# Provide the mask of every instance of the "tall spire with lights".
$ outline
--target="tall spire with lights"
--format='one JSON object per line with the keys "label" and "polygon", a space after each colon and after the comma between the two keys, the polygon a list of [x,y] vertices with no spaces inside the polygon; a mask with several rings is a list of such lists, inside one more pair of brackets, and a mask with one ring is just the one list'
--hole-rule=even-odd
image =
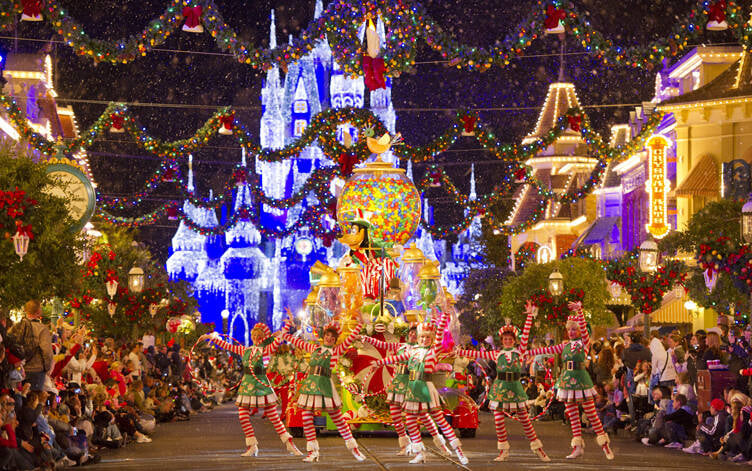
{"label": "tall spire with lights", "polygon": [[474,163],[472,163],[471,166],[470,190],[469,196],[469,200],[472,201],[476,201],[477,199],[476,187],[476,183],[474,167]]}

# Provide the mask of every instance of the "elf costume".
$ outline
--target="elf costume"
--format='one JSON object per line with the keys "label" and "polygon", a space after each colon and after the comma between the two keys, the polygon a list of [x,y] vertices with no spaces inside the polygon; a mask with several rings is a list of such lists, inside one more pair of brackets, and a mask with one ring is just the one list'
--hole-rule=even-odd
{"label": "elf costume", "polygon": [[[525,323],[518,348],[512,347],[498,350],[482,351],[458,349],[456,353],[460,356],[476,359],[483,359],[496,362],[497,368],[497,373],[488,395],[489,409],[493,410],[497,437],[497,447],[500,452],[495,461],[503,461],[508,458],[510,447],[505,422],[505,413],[516,414],[530,443],[531,450],[543,461],[551,461],[545,453],[531,422],[527,405],[528,398],[520,379],[525,366],[523,361],[526,355],[532,318],[528,317]],[[499,329],[499,337],[502,338],[506,335],[511,335],[516,339],[518,335],[517,328],[508,324]],[[528,305],[528,309],[534,309],[532,305]]]}
{"label": "elf costume", "polygon": [[[581,302],[569,303],[569,309],[575,313],[567,318],[567,328],[576,326],[579,334],[573,339],[570,333],[570,340],[554,346],[535,349],[528,351],[529,355],[550,354],[560,354],[563,362],[562,371],[555,385],[557,392],[557,399],[565,403],[567,415],[570,421],[573,438],[571,444],[574,450],[566,458],[576,458],[584,454],[584,442],[582,438],[579,411],[579,406],[582,406],[596,435],[596,441],[602,448],[607,459],[613,459],[614,455],[609,445],[610,439],[604,429],[595,409],[594,398],[596,394],[591,378],[585,367],[585,363],[590,345],[590,337],[586,321],[582,312]],[[527,320],[532,321],[530,313]]]}
{"label": "elf costume", "polygon": [[252,338],[263,339],[260,345],[255,345],[248,347],[234,345],[219,338],[217,333],[213,332],[210,338],[211,342],[221,348],[241,356],[244,374],[238,392],[236,401],[240,423],[246,438],[247,451],[241,456],[258,456],[258,443],[250,421],[251,409],[262,409],[289,452],[293,454],[302,455],[295,445],[281,420],[277,409],[278,399],[268,380],[264,363],[264,356],[269,356],[273,354],[281,343],[281,337],[273,337],[268,327],[262,323],[257,323],[252,330]]}
{"label": "elf costume", "polygon": [[[308,456],[303,460],[307,462],[318,461],[319,455],[319,447],[313,422],[313,412],[327,412],[336,426],[346,445],[358,461],[362,461],[366,458],[360,451],[348,425],[345,421],[341,411],[342,403],[332,379],[332,372],[340,356],[348,350],[358,335],[362,324],[359,323],[345,340],[338,345],[331,347],[308,342],[300,338],[284,333],[283,338],[294,346],[310,353],[308,373],[300,388],[297,406],[302,409],[303,428],[307,442]],[[332,322],[324,327],[323,333],[331,332],[339,336],[341,329],[338,323]]]}

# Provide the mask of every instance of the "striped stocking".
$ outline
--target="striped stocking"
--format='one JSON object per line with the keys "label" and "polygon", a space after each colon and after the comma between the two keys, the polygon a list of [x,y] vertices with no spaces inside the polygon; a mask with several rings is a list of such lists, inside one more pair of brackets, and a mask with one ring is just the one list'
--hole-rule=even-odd
{"label": "striped stocking", "polygon": [[445,418],[441,410],[435,410],[430,412],[431,417],[436,423],[441,430],[443,434],[450,443],[456,441],[457,438],[453,429],[448,423]]}
{"label": "striped stocking", "polygon": [[308,443],[316,442],[316,431],[313,422],[313,412],[305,409],[301,411],[303,427],[304,431],[305,438]]}
{"label": "striped stocking", "polygon": [[497,438],[497,442],[508,442],[508,437],[507,432],[505,424],[505,419],[503,414],[501,410],[496,410],[493,412]]}
{"label": "striped stocking", "polygon": [[517,416],[520,422],[523,426],[524,433],[528,440],[532,442],[538,439],[537,435],[535,431],[527,409],[524,408],[517,411]]}
{"label": "striped stocking", "polygon": [[436,425],[427,412],[423,411],[419,416],[421,422],[422,422],[426,429],[432,437],[436,437],[440,435]]}
{"label": "striped stocking", "polygon": [[329,412],[330,417],[336,426],[341,436],[345,441],[352,440],[353,436],[349,426],[345,421],[341,411],[337,409],[337,410]]}
{"label": "striped stocking", "polygon": [[268,405],[265,409],[265,414],[273,426],[276,433],[281,437],[287,432],[286,428],[282,422],[278,411],[276,405]]}
{"label": "striped stocking", "polygon": [[402,417],[402,410],[400,406],[392,403],[389,407],[389,410],[392,421],[392,425],[400,438],[407,436],[405,428]]}
{"label": "striped stocking", "polygon": [[591,398],[583,403],[583,408],[593,430],[597,435],[601,435],[605,434],[602,423],[596,412],[594,404],[594,400]]}
{"label": "striped stocking", "polygon": [[255,436],[253,427],[250,421],[250,409],[247,407],[238,407],[238,415],[242,430],[246,438],[252,438]]}
{"label": "striped stocking", "polygon": [[418,414],[413,412],[408,412],[406,415],[406,426],[412,443],[417,444],[422,443],[420,429],[418,425]]}
{"label": "striped stocking", "polygon": [[579,416],[579,409],[577,403],[571,402],[566,402],[566,413],[569,419],[573,438],[578,438],[582,436],[581,431],[581,422]]}

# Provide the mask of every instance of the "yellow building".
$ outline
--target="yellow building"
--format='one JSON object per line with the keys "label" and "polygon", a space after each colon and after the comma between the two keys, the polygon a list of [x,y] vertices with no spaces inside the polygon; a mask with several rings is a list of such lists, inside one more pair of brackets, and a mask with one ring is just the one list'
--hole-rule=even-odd
{"label": "yellow building", "polygon": [[[506,223],[516,225],[525,222],[545,204],[545,215],[530,229],[522,233],[510,237],[512,253],[516,253],[526,243],[535,248],[537,261],[546,262],[556,258],[569,250],[582,232],[595,219],[595,198],[591,196],[571,204],[544,202],[537,189],[525,184],[515,195],[515,205]],[[582,186],[587,180],[598,161],[588,156],[585,143],[579,132],[568,129],[554,143],[526,162],[534,169],[533,174],[545,187],[561,195]],[[534,131],[523,139],[523,144],[528,144],[543,136],[554,127],[558,118],[566,113],[570,108],[579,107],[580,103],[574,84],[563,82],[551,83]]]}

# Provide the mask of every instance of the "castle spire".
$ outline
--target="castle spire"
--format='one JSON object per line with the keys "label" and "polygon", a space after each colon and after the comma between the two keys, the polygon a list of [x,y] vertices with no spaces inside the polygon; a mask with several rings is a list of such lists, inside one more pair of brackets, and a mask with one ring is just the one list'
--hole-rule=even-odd
{"label": "castle spire", "polygon": [[474,168],[474,163],[472,163],[471,166],[471,175],[470,186],[469,201],[473,201],[477,200],[476,185],[475,173]]}
{"label": "castle spire", "polygon": [[323,10],[323,4],[322,0],[316,0],[315,6],[314,19],[315,20],[319,19],[321,17]]}
{"label": "castle spire", "polygon": [[192,154],[189,154],[188,167],[188,175],[187,190],[192,194],[195,190],[193,172],[193,167],[192,169],[193,162],[193,158]]}
{"label": "castle spire", "polygon": [[271,11],[271,15],[270,38],[270,49],[274,49],[277,48],[276,26],[275,17],[275,11],[273,8]]}

